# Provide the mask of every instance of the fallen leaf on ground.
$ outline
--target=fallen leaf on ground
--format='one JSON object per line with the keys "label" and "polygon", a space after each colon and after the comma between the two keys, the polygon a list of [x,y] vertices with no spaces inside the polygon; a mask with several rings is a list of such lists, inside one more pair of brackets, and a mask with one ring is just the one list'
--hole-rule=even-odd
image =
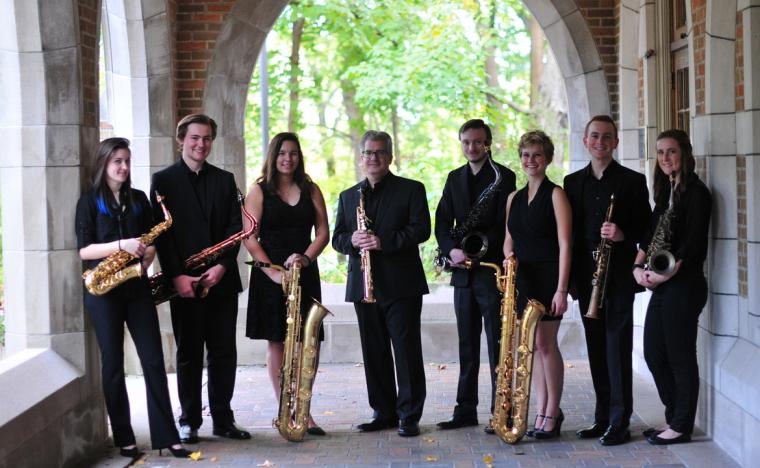
{"label": "fallen leaf on ground", "polygon": [[269,467],[274,466],[274,464],[268,460],[266,460],[262,463],[257,465],[257,466],[264,467]]}
{"label": "fallen leaf on ground", "polygon": [[437,440],[435,438],[429,437],[424,437],[423,440],[427,443],[433,443]]}
{"label": "fallen leaf on ground", "polygon": [[434,462],[438,461],[438,457],[433,455],[427,455],[426,457],[426,461],[430,462]]}
{"label": "fallen leaf on ground", "polygon": [[191,459],[194,461],[198,461],[202,459],[202,452],[200,451],[195,451],[190,454],[189,457]]}

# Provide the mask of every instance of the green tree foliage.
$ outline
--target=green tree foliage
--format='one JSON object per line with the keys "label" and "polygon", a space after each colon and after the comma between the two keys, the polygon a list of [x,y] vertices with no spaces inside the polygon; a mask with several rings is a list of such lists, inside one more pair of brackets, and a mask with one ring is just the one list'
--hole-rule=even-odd
{"label": "green tree foliage", "polygon": [[[269,108],[270,136],[287,129],[292,87],[297,85],[298,107],[296,126],[303,146],[307,171],[324,191],[332,225],[339,192],[355,183],[358,177],[358,139],[366,129],[387,130],[394,138],[394,173],[422,181],[427,189],[431,216],[435,210],[448,172],[464,163],[456,134],[460,124],[471,118],[485,118],[495,129],[494,158],[521,174],[516,149],[517,138],[525,131],[536,126],[534,114],[530,109],[530,36],[525,23],[529,14],[520,0],[372,0],[360,2],[344,0],[302,0],[292,2],[281,15],[268,39]],[[260,134],[259,73],[258,67],[251,81],[246,120],[248,185],[259,175],[263,156]],[[342,259],[329,248],[320,260],[324,280],[342,282],[345,274]],[[301,19],[305,20],[301,38],[297,80],[293,80],[290,61],[293,25]],[[423,246],[424,261],[429,268],[436,245],[434,237]],[[489,79],[489,68],[498,72],[498,80]]]}

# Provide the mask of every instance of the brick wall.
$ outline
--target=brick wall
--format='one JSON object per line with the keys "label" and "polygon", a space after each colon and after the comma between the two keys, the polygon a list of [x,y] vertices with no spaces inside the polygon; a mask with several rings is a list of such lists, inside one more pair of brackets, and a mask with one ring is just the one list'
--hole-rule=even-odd
{"label": "brick wall", "polygon": [[736,111],[739,112],[744,110],[744,76],[743,47],[743,26],[742,13],[737,11],[736,20],[736,50],[735,54],[736,72],[735,78],[736,84],[735,95],[736,93]]}
{"label": "brick wall", "polygon": [[98,128],[99,111],[98,68],[98,44],[100,20],[100,0],[78,0],[79,16],[79,26],[81,46],[81,60],[82,68],[81,72],[83,91],[83,126]]}
{"label": "brick wall", "polygon": [[618,92],[619,81],[618,72],[618,51],[620,12],[621,6],[619,0],[578,0],[577,4],[585,19],[593,37],[601,59],[608,85],[608,92],[610,97],[611,113],[613,119],[618,120],[619,105]]}
{"label": "brick wall", "polygon": [[748,267],[747,244],[747,203],[746,180],[746,161],[744,156],[740,155],[736,159],[737,207],[737,220],[738,228],[737,232],[738,242],[738,267],[739,295],[743,297],[748,297]]}
{"label": "brick wall", "polygon": [[216,38],[226,16],[234,4],[236,0],[175,0],[173,7],[175,11],[174,20],[175,56],[174,62],[175,66],[176,100],[177,119],[190,113],[202,111],[203,94],[208,67],[216,42]]}
{"label": "brick wall", "polygon": [[706,0],[691,0],[692,16],[692,28],[694,51],[694,59],[696,106],[696,114],[701,115],[705,113],[705,45],[706,23]]}

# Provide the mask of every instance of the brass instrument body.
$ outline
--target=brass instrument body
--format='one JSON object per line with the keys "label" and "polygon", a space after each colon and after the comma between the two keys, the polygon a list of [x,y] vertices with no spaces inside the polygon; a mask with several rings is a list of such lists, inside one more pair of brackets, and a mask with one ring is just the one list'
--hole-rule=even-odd
{"label": "brass instrument body", "polygon": [[507,268],[503,275],[500,266],[492,263],[481,263],[480,265],[494,269],[498,290],[502,293],[501,308],[501,318],[502,324],[500,340],[499,360],[496,369],[496,389],[494,411],[491,421],[491,426],[502,441],[509,444],[515,444],[523,438],[526,432],[535,345],[535,336],[538,323],[545,312],[544,306],[539,301],[529,300],[525,308],[521,320],[516,317],[516,260],[511,256],[507,262]]}
{"label": "brass instrument body", "polygon": [[[364,249],[360,250],[361,267],[363,282],[363,303],[372,303],[376,302],[374,295],[374,286],[371,268],[371,251]],[[359,189],[359,203],[356,210],[357,218],[357,230],[370,234],[374,234],[370,228],[371,222],[366,214],[364,206],[364,193],[361,187]]]}
{"label": "brass instrument body", "polygon": [[[246,210],[242,193],[238,189],[238,201],[240,204],[243,215],[247,218],[250,223],[249,229],[245,229],[214,245],[206,248],[190,257],[185,261],[183,266],[185,271],[189,273],[199,272],[211,266],[214,261],[229,250],[237,246],[255,232],[258,228],[258,221]],[[152,295],[155,305],[158,305],[175,297],[178,296],[171,279],[165,277],[163,272],[158,272],[149,278]],[[208,288],[199,287],[196,291],[196,297],[205,297],[208,293]]]}
{"label": "brass instrument body", "polygon": [[651,240],[646,253],[646,269],[661,275],[670,275],[675,268],[676,262],[675,258],[671,251],[671,245],[670,241],[672,234],[672,226],[675,215],[673,198],[675,189],[675,176],[671,174],[670,179],[671,188],[669,197],[668,208],[660,215]]}
{"label": "brass instrument body", "polygon": [[[591,319],[599,319],[599,312],[603,308],[606,291],[606,287],[613,244],[611,240],[602,238],[597,248],[593,253],[596,264],[596,268],[592,276],[591,284],[592,286],[588,309],[584,317]],[[615,199],[614,193],[612,194],[607,208],[604,222],[610,222],[613,214]]]}
{"label": "brass instrument body", "polygon": [[[102,296],[118,286],[132,279],[141,277],[144,272],[141,262],[131,263],[138,258],[124,250],[119,250],[101,261],[96,267],[86,270],[82,276],[87,291],[94,296]],[[147,246],[152,244],[158,236],[167,230],[172,224],[172,218],[163,202],[164,197],[156,193],[157,200],[163,209],[164,221],[156,225],[148,232],[139,237],[141,243]]]}
{"label": "brass instrument body", "polygon": [[[286,336],[284,344],[283,361],[280,373],[280,395],[278,416],[272,423],[285,439],[291,441],[302,441],[308,427],[313,384],[316,375],[319,341],[319,329],[323,320],[330,312],[315,299],[309,310],[301,337],[301,308],[300,263],[294,262],[289,271],[290,277],[283,276],[283,289],[286,294]],[[254,266],[278,268],[282,272],[281,267],[254,262]]]}

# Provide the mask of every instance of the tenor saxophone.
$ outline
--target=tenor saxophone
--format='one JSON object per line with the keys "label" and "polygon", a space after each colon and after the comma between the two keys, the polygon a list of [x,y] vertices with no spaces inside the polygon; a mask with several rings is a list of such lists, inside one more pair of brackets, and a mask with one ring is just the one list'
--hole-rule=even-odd
{"label": "tenor saxophone", "polygon": [[[242,193],[238,190],[237,198],[244,216],[249,220],[250,224],[248,229],[244,229],[219,243],[204,249],[188,258],[183,264],[185,272],[195,272],[206,268],[212,264],[216,259],[229,250],[235,247],[255,232],[258,227],[258,221],[246,210]],[[164,276],[163,272],[158,272],[150,277],[149,280],[152,295],[155,305],[160,304],[177,296],[178,294],[174,287],[173,282]],[[199,287],[196,291],[196,297],[205,297],[208,293],[208,288]]]}
{"label": "tenor saxophone", "polygon": [[[374,285],[372,277],[371,264],[371,252],[366,249],[361,249],[360,251],[362,278],[363,276],[363,303],[372,303],[376,302],[374,295]],[[361,187],[359,189],[359,204],[356,209],[357,217],[357,229],[372,235],[372,232],[369,227],[371,223],[365,211],[364,204],[364,193]]]}
{"label": "tenor saxophone", "polygon": [[499,265],[491,263],[480,263],[481,266],[489,267],[495,270],[497,289],[502,293],[501,306],[501,327],[499,360],[496,369],[496,390],[493,416],[490,423],[494,431],[503,442],[514,445],[523,438],[526,431],[535,344],[535,336],[538,323],[545,312],[544,306],[536,300],[529,300],[523,312],[522,319],[518,320],[516,314],[516,290],[515,286],[516,270],[516,260],[511,256],[507,261],[507,268],[503,275]]}
{"label": "tenor saxophone", "polygon": [[[280,373],[280,394],[278,416],[272,423],[285,439],[291,441],[302,441],[308,426],[312,389],[316,373],[318,350],[319,327],[327,315],[332,313],[312,297],[313,303],[308,312],[301,336],[301,308],[300,263],[294,262],[289,271],[289,278],[283,275],[283,290],[286,295],[286,335],[284,343],[283,361]],[[253,261],[246,263],[258,268],[273,268],[285,272],[283,267],[262,262]]]}
{"label": "tenor saxophone", "polygon": [[[593,253],[596,264],[596,268],[591,279],[592,289],[588,309],[584,317],[591,319],[599,319],[599,310],[603,308],[606,287],[612,250],[612,241],[608,239],[601,239],[597,249]],[[604,222],[610,222],[614,208],[615,197],[612,193],[607,209]]]}
{"label": "tenor saxophone", "polygon": [[[143,273],[142,263],[138,261],[132,264],[136,257],[124,250],[119,250],[101,261],[95,268],[86,270],[82,276],[85,286],[89,293],[95,296],[100,296],[131,279],[141,277]],[[172,224],[172,217],[164,205],[162,196],[156,193],[156,197],[163,210],[164,221],[156,225],[148,232],[142,235],[139,239],[142,244],[149,245],[162,233],[166,231]]]}

